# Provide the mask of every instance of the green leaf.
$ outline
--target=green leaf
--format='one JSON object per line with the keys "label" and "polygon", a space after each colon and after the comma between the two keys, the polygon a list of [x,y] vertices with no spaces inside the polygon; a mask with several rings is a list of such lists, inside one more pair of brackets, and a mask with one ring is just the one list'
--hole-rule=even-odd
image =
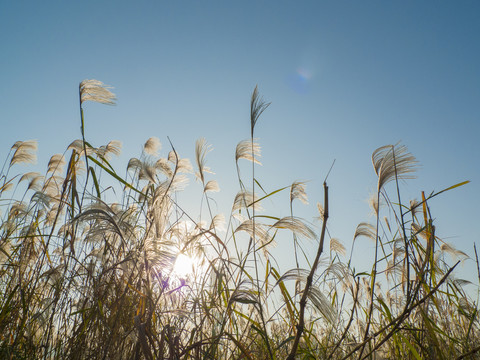
{"label": "green leaf", "polygon": [[410,352],[414,355],[417,360],[422,360],[422,358],[418,353],[416,350],[408,340],[406,337],[404,337],[400,332],[399,334],[403,341],[403,345],[404,344],[409,348]]}
{"label": "green leaf", "polygon": [[262,200],[271,196],[275,194],[288,188],[290,188],[290,186],[286,186],[286,187],[281,188],[274,191],[258,199],[247,205],[247,207],[249,207],[253,205],[258,202],[262,201]]}
{"label": "green leaf", "polygon": [[144,196],[146,196],[145,194],[128,183],[119,176],[113,171],[107,168],[96,159],[89,155],[88,158],[93,161],[93,162],[99,166],[108,173],[120,182],[127,187]]}
{"label": "green leaf", "polygon": [[101,196],[99,185],[94,169],[90,165],[90,172],[92,175],[92,176],[94,183],[97,194],[97,197],[100,198]]}

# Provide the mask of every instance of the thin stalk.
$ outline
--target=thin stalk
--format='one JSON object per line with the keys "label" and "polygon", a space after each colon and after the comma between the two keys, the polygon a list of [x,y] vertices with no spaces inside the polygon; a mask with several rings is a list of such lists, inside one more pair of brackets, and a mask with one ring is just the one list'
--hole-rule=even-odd
{"label": "thin stalk", "polygon": [[[430,292],[416,302],[410,305],[405,307],[403,312],[397,317],[371,335],[366,338],[363,342],[352,349],[348,354],[344,356],[341,360],[345,360],[350,359],[353,354],[361,348],[364,348],[366,344],[380,335],[385,333],[390,327],[393,327],[391,331],[385,335],[381,342],[377,343],[372,351],[374,351],[377,349],[392,336],[393,336],[403,322],[414,309],[425,302],[427,300],[435,293],[446,280],[451,273],[456,267],[460,262],[459,260],[454,266],[452,266],[433,289],[429,291]],[[416,293],[420,287],[421,283],[419,283],[414,293]],[[370,353],[365,356],[370,355],[371,351]]]}
{"label": "thin stalk", "polygon": [[[274,358],[272,350],[270,344],[268,336],[261,298],[261,291],[260,282],[256,252],[257,252],[256,245],[256,232],[255,203],[252,207],[252,214],[253,232],[252,237],[250,241],[252,244],[255,268],[256,277],[256,281],[258,296],[258,307],[263,327],[265,334],[265,342],[269,353],[270,359]],[[255,158],[253,141],[253,127],[252,125],[251,138],[252,164],[252,191],[253,201],[255,201]]]}
{"label": "thin stalk", "polygon": [[[258,92],[258,86],[256,86],[252,95],[250,104],[251,138],[252,172],[252,190],[253,202],[255,202],[255,163],[254,140],[254,131],[256,123],[263,112],[270,104],[265,103],[262,98],[259,97]],[[256,281],[258,296],[258,307],[265,335],[265,341],[270,358],[274,359],[268,336],[261,298],[261,291],[257,260],[256,251],[256,231],[255,204],[252,205],[252,216],[253,232],[250,241],[245,261],[248,256],[248,252],[252,245],[255,267]]]}
{"label": "thin stalk", "polygon": [[479,281],[480,284],[480,265],[477,251],[475,242],[474,244],[475,260],[476,261],[477,269],[477,273]]}
{"label": "thin stalk", "polygon": [[354,296],[354,300],[351,313],[348,324],[347,325],[344,330],[340,339],[336,344],[334,348],[328,357],[328,359],[331,359],[336,351],[339,347],[347,335],[354,318],[354,315],[356,311],[356,309],[358,298],[358,293],[360,288],[359,283],[359,279],[357,279],[356,286],[356,290]]}
{"label": "thin stalk", "polygon": [[[297,252],[298,240],[295,234],[296,233],[293,233],[294,247],[294,253],[295,257],[296,267],[299,268],[299,265]],[[293,202],[291,199],[290,204],[290,214],[293,219]]]}
{"label": "thin stalk", "polygon": [[410,300],[410,268],[409,253],[408,246],[409,246],[406,234],[405,228],[404,215],[402,209],[402,204],[401,200],[400,193],[398,178],[397,167],[394,147],[392,146],[393,157],[395,173],[396,188],[398,200],[399,209],[400,213],[401,225],[404,241],[405,250],[406,272],[407,272],[406,276],[407,282],[407,305]]}
{"label": "thin stalk", "polygon": [[82,106],[82,100],[81,87],[79,87],[79,98],[80,102],[79,109],[80,107],[81,127],[81,131],[83,147],[85,159],[85,163],[87,171],[82,198],[79,206],[83,205],[83,202],[87,186],[90,169],[88,161],[88,158],[86,144],[85,133],[84,112]]}
{"label": "thin stalk", "polygon": [[304,291],[302,297],[300,301],[300,308],[299,321],[297,327],[297,332],[292,349],[287,359],[288,360],[294,360],[303,331],[305,326],[304,317],[308,294],[313,281],[313,277],[319,262],[320,257],[323,251],[324,241],[326,231],[326,227],[328,216],[329,216],[328,211],[329,207],[328,200],[328,187],[325,180],[324,185],[324,206],[323,221],[321,233],[318,250],[313,264],[307,279]]}
{"label": "thin stalk", "polygon": [[84,116],[84,112],[82,106],[81,96],[81,91],[79,88],[79,94],[80,104],[79,109],[80,107],[81,126],[81,132],[83,145],[85,158],[87,171],[87,181],[88,179],[88,173],[89,169],[88,158],[86,149],[85,136],[85,129]]}
{"label": "thin stalk", "polygon": [[[378,254],[379,240],[379,209],[377,209],[376,224],[376,232],[375,236],[376,242],[375,248],[374,263],[373,272],[372,274],[371,285],[370,304],[368,313],[366,329],[365,330],[363,347],[362,347],[358,358],[361,358],[367,342],[365,341],[368,337],[369,330],[370,328],[373,311],[374,297],[375,285],[377,273]],[[380,188],[377,192],[377,205],[379,208],[380,194]]]}

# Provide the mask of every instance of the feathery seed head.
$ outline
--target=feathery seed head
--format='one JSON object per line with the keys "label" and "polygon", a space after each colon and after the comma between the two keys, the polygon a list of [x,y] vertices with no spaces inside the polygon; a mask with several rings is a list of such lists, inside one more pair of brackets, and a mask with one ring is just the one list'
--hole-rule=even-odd
{"label": "feathery seed head", "polygon": [[247,219],[241,224],[236,228],[235,233],[242,231],[248,233],[250,237],[255,238],[255,241],[262,246],[269,244],[273,246],[276,244],[272,241],[272,237],[268,233],[263,224],[256,222],[252,219]]}
{"label": "feathery seed head", "polygon": [[412,217],[416,217],[418,212],[419,212],[421,208],[420,209],[420,204],[416,199],[412,199],[411,201],[410,199],[410,210],[412,214]]}
{"label": "feathery seed head", "polygon": [[204,192],[219,192],[220,190],[218,183],[216,180],[211,180],[207,182],[204,188]]}
{"label": "feathery seed head", "polygon": [[173,176],[173,172],[171,168],[170,164],[167,159],[163,158],[161,158],[157,160],[155,164],[155,168],[159,170],[164,173],[164,175],[170,178]]}
{"label": "feathery seed head", "polygon": [[37,174],[39,175],[34,177],[29,181],[28,188],[30,190],[35,190],[37,191],[42,189],[43,187],[43,182],[45,181],[45,177],[39,174]]}
{"label": "feathery seed head", "polygon": [[79,87],[80,95],[80,103],[82,104],[86,101],[91,101],[111,105],[115,104],[116,96],[108,89],[112,89],[112,87],[104,84],[100,81],[92,79],[86,79],[80,83]]}
{"label": "feathery seed head", "polygon": [[319,220],[323,220],[325,211],[323,207],[320,203],[317,202],[317,207],[319,214],[318,220],[319,218]]}
{"label": "feathery seed head", "polygon": [[376,227],[368,223],[362,222],[357,227],[354,236],[354,242],[358,237],[363,236],[369,238],[374,241],[376,240]]}
{"label": "feathery seed head", "polygon": [[449,254],[452,258],[456,259],[460,258],[464,260],[467,259],[469,259],[469,256],[465,253],[462,251],[457,249],[453,246],[450,244],[444,242],[440,247],[440,249],[441,251]]}
{"label": "feathery seed head", "polygon": [[145,161],[141,161],[140,159],[135,158],[131,158],[127,166],[127,170],[132,170],[137,175],[139,180],[147,180],[151,183],[156,183],[156,169],[155,165],[153,165]]}
{"label": "feathery seed head", "polygon": [[156,137],[150,137],[146,142],[144,145],[144,149],[145,153],[146,153],[153,156],[158,156],[158,152],[161,148],[161,144],[159,139]]}
{"label": "feathery seed head", "polygon": [[389,231],[390,233],[391,231],[391,229],[388,218],[385,216],[384,219],[384,221]]}
{"label": "feathery seed head", "polygon": [[37,172],[26,172],[28,173],[24,173],[20,178],[19,183],[21,183],[23,181],[30,181],[35,178],[41,176],[41,174]]}
{"label": "feathery seed head", "polygon": [[[237,163],[239,159],[245,159],[261,165],[261,163],[258,159],[261,155],[261,148],[259,144],[254,141],[258,139],[252,139],[254,140],[253,144],[250,139],[241,141],[237,144],[235,158]],[[253,154],[252,152],[253,149]]]}
{"label": "feathery seed head", "polygon": [[211,151],[212,149],[211,145],[206,142],[205,138],[201,138],[196,141],[195,150],[195,154],[198,171],[196,175],[203,184],[205,182],[204,175],[206,172],[211,174],[210,168],[206,166],[206,160],[205,158],[207,153]]}
{"label": "feathery seed head", "polygon": [[425,240],[429,239],[428,238],[427,232],[425,227],[423,227],[417,224],[412,222],[411,226],[412,228],[412,232],[414,235],[415,236],[419,236]]}
{"label": "feathery seed head", "polygon": [[10,162],[10,166],[11,166],[17,163],[30,163],[35,164],[37,159],[36,152],[38,148],[38,144],[36,140],[30,140],[26,141],[17,141],[12,147],[15,151],[12,157]]}
{"label": "feathery seed head", "polygon": [[178,160],[177,165],[177,170],[178,172],[187,173],[191,173],[193,170],[193,168],[188,158],[182,158]]}
{"label": "feathery seed head", "polygon": [[306,182],[300,181],[295,181],[291,186],[290,196],[290,200],[292,203],[294,199],[298,199],[304,204],[308,204],[308,200],[306,192]]}
{"label": "feathery seed head", "polygon": [[257,121],[260,116],[266,109],[271,103],[265,103],[263,99],[263,97],[260,97],[258,91],[258,84],[255,88],[251,98],[251,136],[253,139],[254,129]]}
{"label": "feathery seed head", "polygon": [[331,238],[330,241],[330,251],[333,251],[337,253],[338,254],[345,256],[346,254],[346,250],[344,245],[339,240],[335,238]]}
{"label": "feathery seed head", "polygon": [[122,142],[118,140],[113,140],[109,142],[106,147],[106,154],[108,154],[110,153],[114,155],[118,156],[121,154]]}
{"label": "feathery seed head", "polygon": [[48,164],[48,168],[47,173],[51,172],[54,173],[56,172],[61,173],[63,172],[63,166],[64,166],[66,162],[64,156],[61,154],[56,154],[51,157],[51,158]]}
{"label": "feathery seed head", "polygon": [[375,150],[372,155],[372,162],[376,173],[378,177],[378,192],[382,189],[385,184],[396,178],[399,179],[411,179],[415,177],[412,175],[416,170],[418,163],[414,156],[408,152],[406,146],[397,144],[398,145],[389,145],[383,146]]}
{"label": "feathery seed head", "polygon": [[273,228],[280,229],[287,229],[291,231],[298,236],[302,236],[308,239],[315,240],[316,236],[315,232],[306,224],[300,219],[296,217],[290,216],[282,218],[272,225]]}
{"label": "feathery seed head", "polygon": [[168,157],[168,161],[169,161],[174,164],[177,162],[178,158],[178,157],[175,151],[173,151],[173,150],[169,152]]}
{"label": "feathery seed head", "polygon": [[371,208],[373,215],[377,216],[379,213],[379,200],[377,194],[371,194],[371,195],[368,200],[369,207]]}
{"label": "feathery seed head", "polygon": [[[67,150],[75,150],[78,154],[83,156],[84,152],[84,145],[83,140],[79,139],[75,140],[67,147]],[[87,144],[85,144],[87,152],[87,155],[91,155],[95,153],[95,149],[91,147]]]}
{"label": "feathery seed head", "polygon": [[236,212],[234,211],[244,208],[250,208],[251,210],[252,206],[256,211],[260,211],[263,210],[261,206],[261,204],[257,196],[255,195],[250,191],[245,190],[245,191],[239,191],[235,197],[234,202],[232,209],[232,212]]}
{"label": "feathery seed head", "polygon": [[210,228],[213,229],[223,230],[225,227],[225,216],[222,214],[218,214],[216,215],[215,215],[211,222]]}

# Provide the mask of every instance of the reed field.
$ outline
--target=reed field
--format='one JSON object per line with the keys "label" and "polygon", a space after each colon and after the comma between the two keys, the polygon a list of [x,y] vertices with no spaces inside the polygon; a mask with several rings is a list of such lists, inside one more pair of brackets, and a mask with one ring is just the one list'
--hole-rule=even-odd
{"label": "reed field", "polygon": [[[318,204],[318,227],[295,215],[296,205],[307,201],[306,184],[301,181],[267,192],[254,172],[261,160],[259,140],[255,138],[255,126],[269,106],[255,88],[251,97],[250,116],[251,132],[234,149],[239,188],[226,215],[213,213],[215,198],[222,194],[208,163],[209,144],[202,137],[196,142],[194,160],[183,159],[168,140],[160,151],[160,142],[155,136],[145,141],[143,152],[130,159],[127,169],[114,169],[111,159],[120,154],[121,142],[113,141],[101,146],[89,143],[84,106],[90,101],[113,105],[116,100],[110,88],[97,80],[85,80],[79,85],[80,134],[63,153],[52,155],[45,172],[19,172],[18,164],[34,163],[38,142],[31,140],[14,142],[0,172],[0,359],[448,359],[480,359],[480,325],[477,301],[464,289],[468,282],[456,276],[458,264],[469,257],[479,266],[476,247],[467,255],[436,236],[435,208],[430,206],[430,200],[469,182],[462,182],[438,192],[418,194],[418,202],[403,197],[398,183],[414,177],[418,162],[403,144],[380,146],[372,155],[372,176],[378,181],[371,204],[376,220],[359,224],[346,245],[328,231],[329,219],[329,181],[326,173],[322,199],[307,199]],[[179,195],[191,180],[202,184],[201,213],[187,213]],[[361,249],[360,237],[369,238],[374,245],[374,259],[368,271],[356,273],[351,260]],[[289,239],[297,267],[287,269],[271,252],[278,237]],[[289,194],[289,203],[278,205],[288,210],[282,217],[269,215],[268,209],[261,209],[263,199],[279,203],[283,194]],[[305,241],[315,244],[315,252],[304,250]],[[241,169],[252,175],[243,178]]]}

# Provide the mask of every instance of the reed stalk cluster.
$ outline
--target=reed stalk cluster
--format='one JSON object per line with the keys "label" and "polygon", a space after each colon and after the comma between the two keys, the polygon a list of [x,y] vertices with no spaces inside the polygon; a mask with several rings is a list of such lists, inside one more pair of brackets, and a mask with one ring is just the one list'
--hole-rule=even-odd
{"label": "reed stalk cluster", "polygon": [[[469,257],[437,236],[430,204],[432,198],[464,184],[460,183],[433,194],[418,193],[421,200],[404,203],[398,180],[412,178],[418,163],[403,144],[381,146],[371,156],[378,183],[372,203],[376,222],[359,224],[353,238],[349,256],[344,245],[328,233],[329,197],[326,177],[318,228],[295,215],[293,203],[307,202],[305,182],[298,182],[267,192],[255,176],[255,168],[260,162],[260,145],[255,137],[255,126],[268,106],[255,88],[251,100],[251,132],[234,150],[239,185],[228,216],[214,213],[213,200],[220,188],[206,162],[211,146],[202,138],[196,142],[194,164],[179,155],[172,142],[163,156],[158,138],[148,138],[139,157],[130,159],[125,176],[111,166],[111,157],[120,154],[121,144],[116,140],[98,148],[88,142],[83,109],[89,101],[114,105],[115,97],[110,88],[96,80],[84,80],[79,87],[81,139],[73,141],[64,153],[51,156],[45,173],[29,172],[16,174],[18,164],[36,161],[36,141],[18,141],[13,145],[0,173],[0,334],[0,359],[413,359],[480,359],[480,326],[477,304],[465,291],[466,281],[454,277],[455,266]],[[202,201],[200,214],[187,213],[177,197],[192,177],[202,185]],[[369,238],[375,245],[374,260],[369,270],[356,274],[351,258],[363,251],[358,244],[359,237]],[[270,251],[278,238],[289,239],[297,267],[285,270]],[[281,193],[290,193],[285,217],[271,216],[260,207],[263,200],[279,201]],[[181,257],[190,259],[187,272],[178,271]],[[244,179],[239,171],[245,166],[251,166],[251,179]],[[317,249],[313,255],[303,248],[306,241],[314,242]]]}

